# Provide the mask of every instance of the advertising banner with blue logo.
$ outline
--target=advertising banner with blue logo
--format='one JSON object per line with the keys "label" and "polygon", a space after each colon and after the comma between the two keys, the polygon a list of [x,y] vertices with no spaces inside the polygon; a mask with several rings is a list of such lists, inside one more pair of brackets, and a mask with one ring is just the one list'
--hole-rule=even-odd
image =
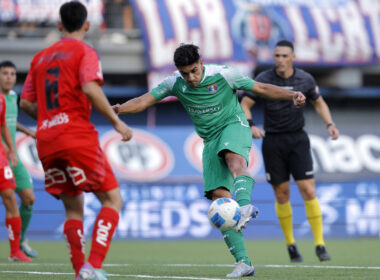
{"label": "advertising banner with blue logo", "polygon": [[[124,204],[115,238],[167,239],[176,238],[220,238],[220,232],[212,227],[208,220],[207,212],[210,202],[203,197],[202,168],[201,158],[203,146],[202,140],[197,136],[191,126],[172,126],[147,129],[142,127],[134,128],[134,139],[129,142],[120,142],[120,136],[115,133],[110,126],[98,126],[101,145],[119,181]],[[310,134],[313,155],[316,163],[317,191],[324,220],[324,230],[327,237],[344,237],[377,236],[380,231],[380,134],[361,133],[359,128],[354,135],[343,133],[338,141],[331,141],[321,134]],[[18,134],[17,145],[20,156],[33,178],[36,196],[35,209],[29,232],[29,238],[62,238],[62,229],[64,218],[63,204],[45,192],[43,182],[44,174],[38,158],[34,140],[22,134]],[[261,153],[261,140],[254,140],[250,158],[249,170],[257,181],[253,193],[253,200],[260,210],[260,217],[248,226],[244,233],[247,238],[282,238],[281,231],[274,210],[274,196],[270,185],[265,182],[265,175]],[[311,237],[310,228],[306,219],[303,200],[293,184],[291,200],[293,206],[295,233],[297,237]],[[92,194],[86,194],[84,227],[86,235],[90,236],[92,225],[100,208],[100,204]],[[4,224],[4,207],[0,207],[0,239],[7,239],[7,234]]]}
{"label": "advertising banner with blue logo", "polygon": [[202,57],[206,62],[227,64],[238,68],[243,73],[250,74],[254,65],[271,63],[272,59],[271,55],[272,49],[278,40],[285,39],[292,41],[295,47],[297,63],[312,65],[356,65],[377,64],[380,59],[380,1],[353,0],[219,0],[131,0],[143,35],[149,72],[149,81],[150,87],[158,84],[162,78],[173,70],[173,54],[176,48],[182,43],[193,43],[200,46]]}

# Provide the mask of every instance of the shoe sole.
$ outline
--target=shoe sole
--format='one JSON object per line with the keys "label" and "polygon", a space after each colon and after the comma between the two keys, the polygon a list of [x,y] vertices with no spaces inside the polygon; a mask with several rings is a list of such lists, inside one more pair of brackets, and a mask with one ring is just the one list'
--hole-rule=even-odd
{"label": "shoe sole", "polygon": [[246,226],[252,218],[253,217],[248,217],[250,218],[245,219],[243,223],[242,223],[240,227],[236,227],[235,230],[235,232],[239,232],[244,229],[246,228]]}
{"label": "shoe sole", "polygon": [[238,276],[232,276],[226,275],[227,278],[235,278],[240,277],[238,278],[243,277],[255,276],[254,275],[255,271],[253,268],[253,271],[245,273],[245,274]]}
{"label": "shoe sole", "polygon": [[253,219],[257,218],[258,214],[258,212],[256,208],[254,208],[255,215],[254,216],[252,215],[246,218],[240,227],[236,227],[235,230],[235,232],[239,232],[244,229],[245,229],[247,224],[249,223],[251,219]]}

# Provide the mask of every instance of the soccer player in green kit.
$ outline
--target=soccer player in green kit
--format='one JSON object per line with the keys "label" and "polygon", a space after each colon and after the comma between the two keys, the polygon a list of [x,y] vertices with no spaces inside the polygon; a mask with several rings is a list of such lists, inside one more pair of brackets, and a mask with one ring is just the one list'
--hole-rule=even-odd
{"label": "soccer player in green kit", "polygon": [[[25,235],[32,216],[33,206],[35,199],[32,180],[27,170],[17,155],[19,164],[12,168],[16,181],[17,186],[16,190],[21,200],[19,209],[22,222],[20,244],[21,249],[28,257],[35,257],[39,254],[30,247],[25,238]],[[16,150],[16,130],[35,138],[35,132],[17,122],[18,111],[17,100],[17,94],[12,89],[16,82],[16,66],[10,61],[4,61],[0,63],[0,92],[4,95],[6,102],[6,121],[11,133],[13,144]]]}
{"label": "soccer player in green kit", "polygon": [[234,230],[222,231],[225,242],[236,261],[235,269],[227,277],[254,276],[254,268],[247,254],[242,233],[241,231],[251,219],[256,217],[258,211],[251,203],[251,193],[254,185],[254,181],[247,168],[252,141],[249,125],[234,90],[253,91],[265,97],[277,99],[293,100],[295,105],[299,106],[305,104],[305,96],[301,93],[287,90],[268,84],[259,83],[226,66],[218,65],[207,65],[201,60],[198,47],[192,44],[183,44],[174,52],[174,62],[178,70],[150,92],[121,104],[117,104],[112,107],[119,114],[140,112],[168,96],[176,96],[192,119],[197,133],[204,141],[203,159],[204,195],[209,199],[213,200],[223,197],[231,198],[234,191],[241,210],[241,217]]}

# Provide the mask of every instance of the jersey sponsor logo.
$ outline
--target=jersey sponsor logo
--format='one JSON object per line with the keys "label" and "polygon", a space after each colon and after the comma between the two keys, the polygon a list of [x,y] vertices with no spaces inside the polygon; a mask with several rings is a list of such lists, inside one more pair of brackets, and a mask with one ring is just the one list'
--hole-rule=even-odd
{"label": "jersey sponsor logo", "polygon": [[44,178],[44,171],[41,163],[39,159],[35,140],[31,137],[21,133],[16,133],[16,144],[18,153],[21,160],[30,174],[35,178],[42,179]]}
{"label": "jersey sponsor logo", "polygon": [[109,221],[107,224],[104,224],[104,220],[102,219],[100,219],[97,224],[98,228],[96,232],[97,234],[96,238],[96,242],[100,244],[105,247],[107,247],[107,242],[109,235],[109,231],[112,227],[112,225]]}
{"label": "jersey sponsor logo", "polygon": [[[184,148],[186,157],[192,166],[200,172],[202,172],[203,168],[202,159],[202,155],[204,146],[203,141],[194,131],[187,138],[185,142]],[[248,168],[252,176],[256,175],[259,171],[262,166],[262,159],[261,154],[257,146],[253,142],[249,155],[249,160],[250,162]]]}
{"label": "jersey sponsor logo", "polygon": [[216,93],[218,89],[218,86],[214,83],[208,86],[208,92],[211,93]]}
{"label": "jersey sponsor logo", "polygon": [[41,126],[37,129],[42,130],[53,127],[59,125],[65,124],[69,122],[69,116],[65,113],[60,113],[56,115],[54,115],[51,119],[47,119],[43,120]]}
{"label": "jersey sponsor logo", "polygon": [[212,115],[216,113],[218,113],[222,110],[223,106],[221,103],[216,103],[218,104],[202,105],[186,105],[186,109],[190,115],[204,115],[204,116],[208,115]]}
{"label": "jersey sponsor logo", "polygon": [[113,131],[104,134],[101,140],[102,147],[111,165],[117,176],[127,180],[139,182],[155,181],[164,178],[172,171],[174,164],[174,159],[173,154],[168,145],[159,138],[152,134],[142,130],[134,129],[134,134],[132,140],[128,142],[121,142],[119,134]]}
{"label": "jersey sponsor logo", "polygon": [[185,92],[187,88],[186,85],[183,85],[182,88],[182,92]]}

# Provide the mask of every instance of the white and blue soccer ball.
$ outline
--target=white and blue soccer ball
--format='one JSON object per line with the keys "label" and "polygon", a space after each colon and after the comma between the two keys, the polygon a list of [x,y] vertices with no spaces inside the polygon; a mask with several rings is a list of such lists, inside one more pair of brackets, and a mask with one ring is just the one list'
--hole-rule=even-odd
{"label": "white and blue soccer ball", "polygon": [[229,230],[235,227],[238,222],[240,218],[240,208],[238,204],[235,200],[228,198],[221,198],[214,200],[210,206],[208,211],[208,215],[211,225],[220,230],[223,231]]}

